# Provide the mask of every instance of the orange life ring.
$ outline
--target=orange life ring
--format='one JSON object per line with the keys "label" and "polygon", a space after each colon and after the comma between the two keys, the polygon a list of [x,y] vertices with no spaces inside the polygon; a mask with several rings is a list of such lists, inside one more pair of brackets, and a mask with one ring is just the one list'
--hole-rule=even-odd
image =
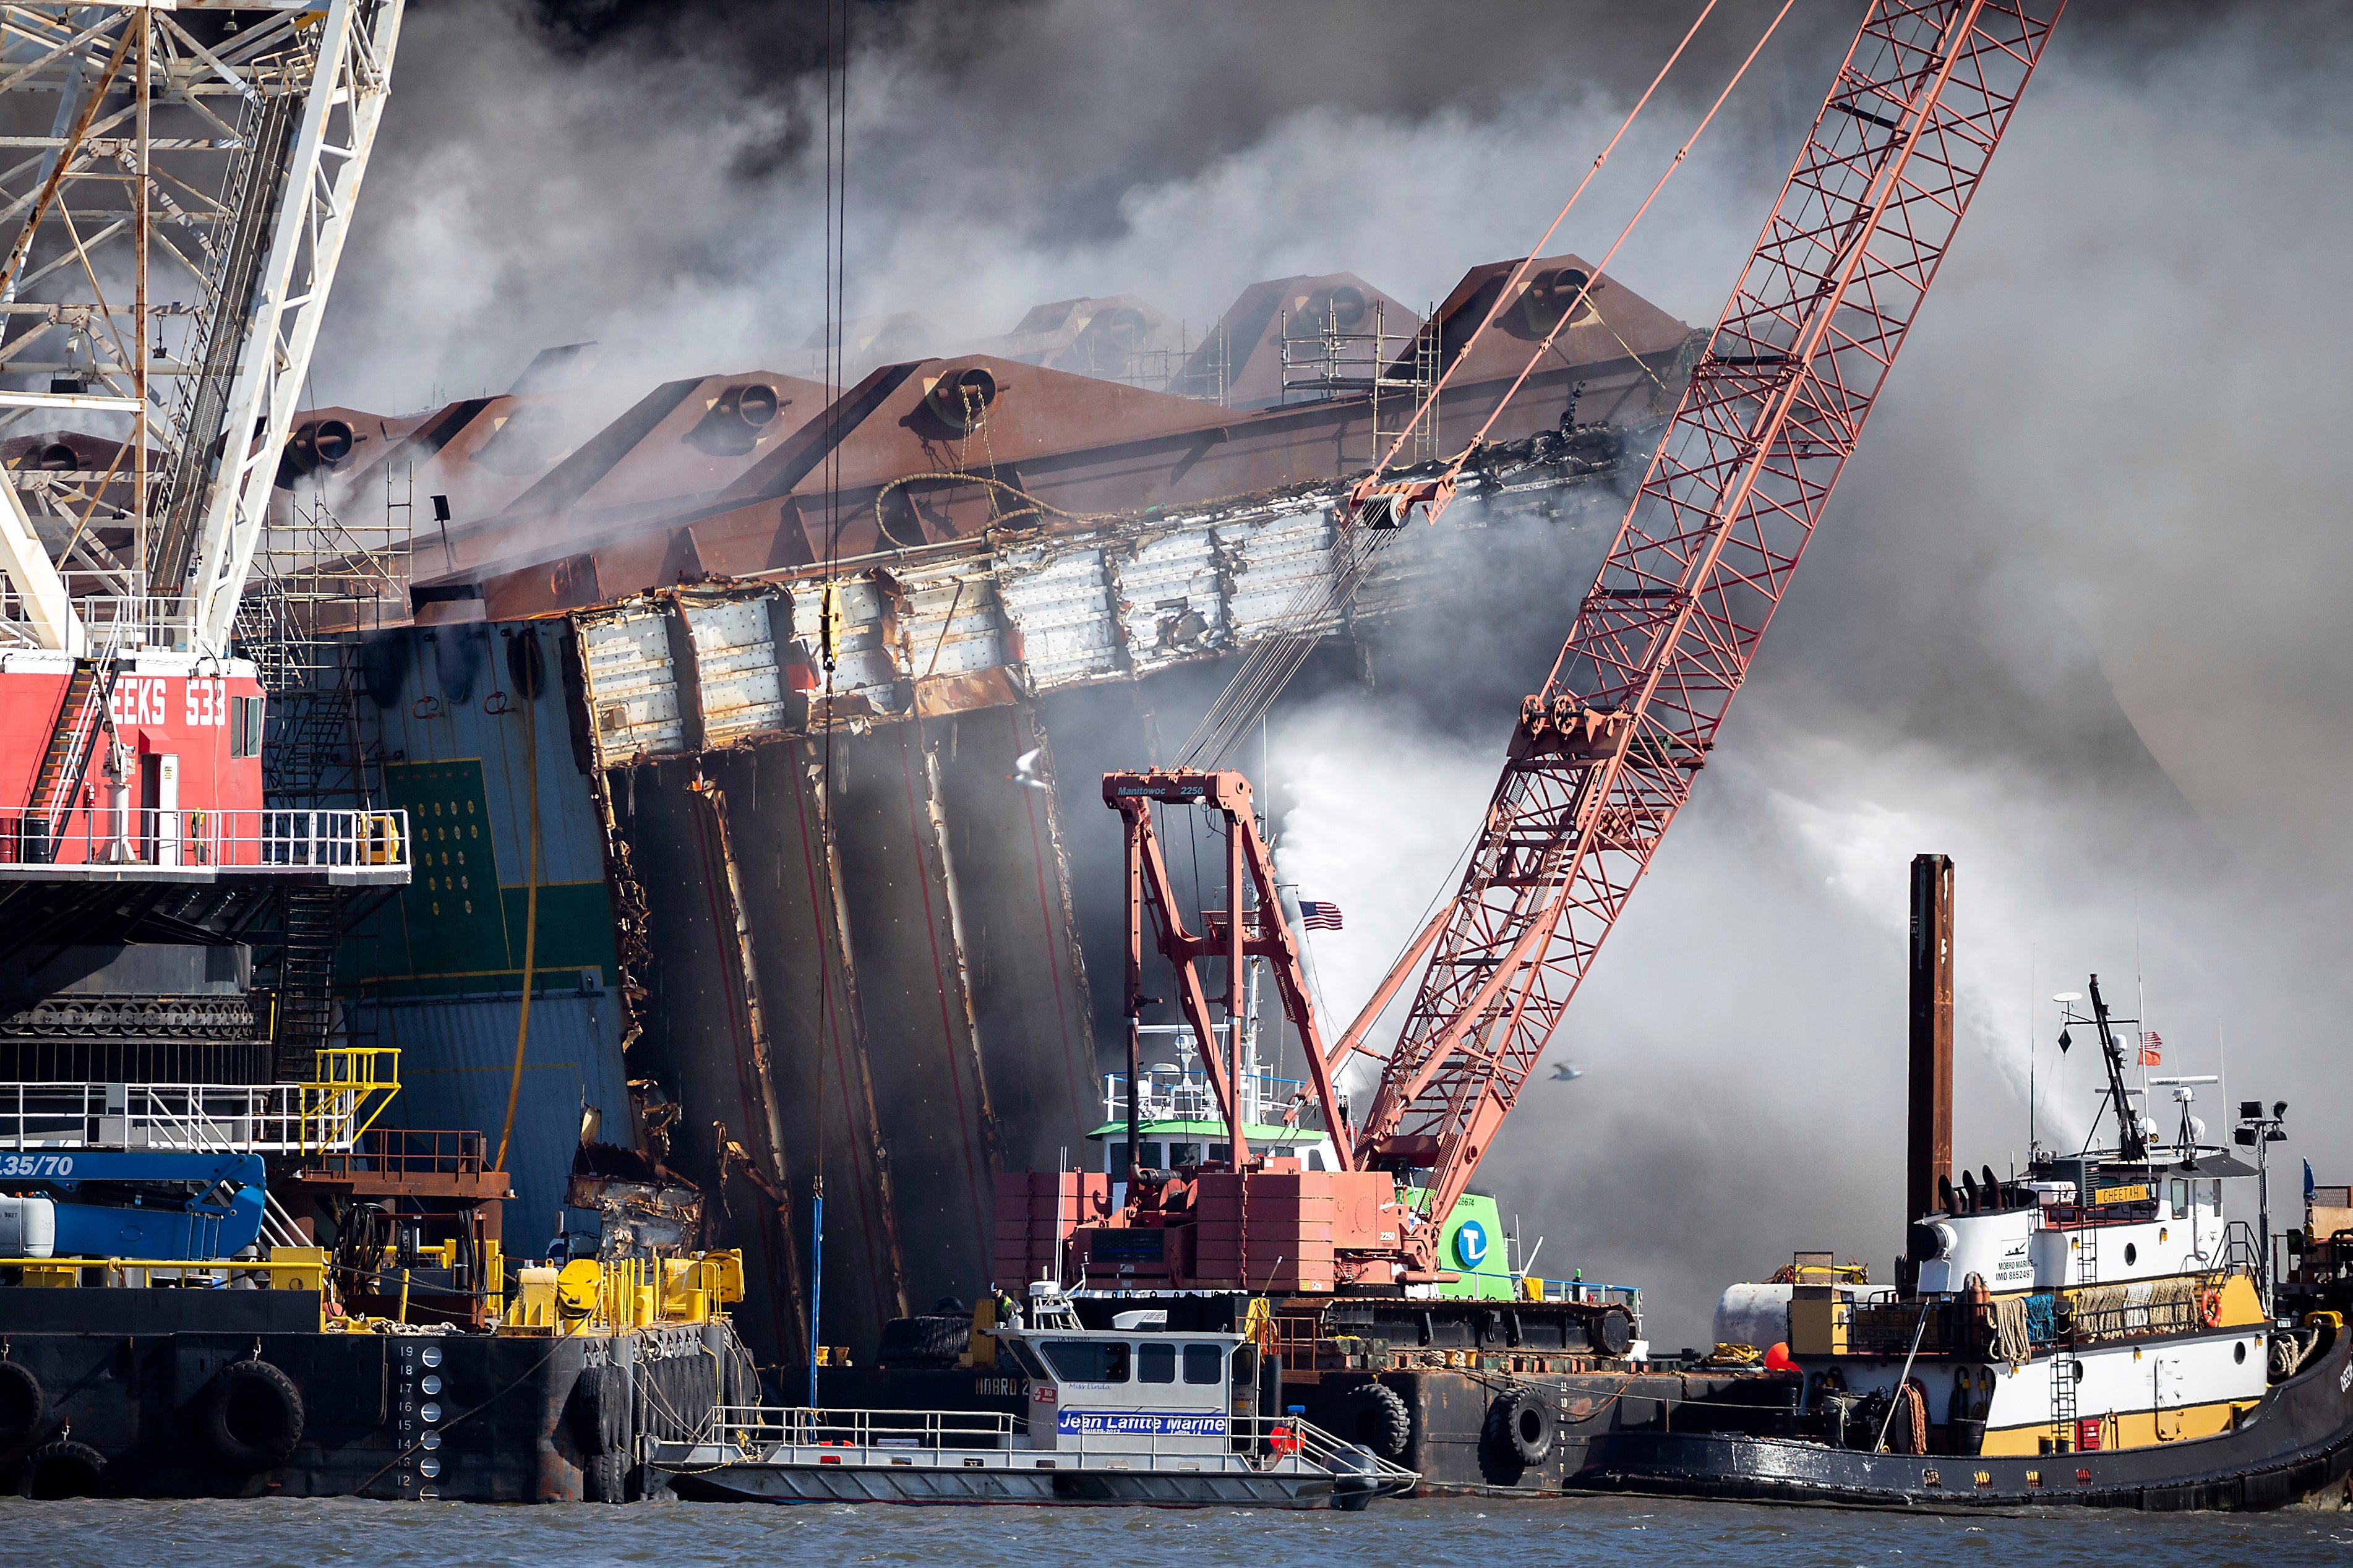
{"label": "orange life ring", "polygon": [[2219,1325],[2221,1314],[2221,1290],[2213,1287],[2203,1287],[2199,1291],[2198,1303],[2200,1319],[2204,1326],[2211,1328]]}

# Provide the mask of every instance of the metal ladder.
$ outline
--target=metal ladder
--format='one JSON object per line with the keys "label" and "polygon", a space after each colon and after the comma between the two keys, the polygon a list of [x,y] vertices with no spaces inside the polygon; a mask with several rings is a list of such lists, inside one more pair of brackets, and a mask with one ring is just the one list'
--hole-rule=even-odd
{"label": "metal ladder", "polygon": [[[2058,1434],[2057,1451],[2067,1452],[2077,1448],[2079,1412],[2077,1396],[2080,1362],[2075,1352],[2076,1329],[2072,1314],[2068,1332],[2059,1340],[2052,1358],[2052,1418]],[[2097,1227],[2083,1226],[2074,1247],[2075,1284],[2079,1291],[2097,1283]]]}
{"label": "metal ladder", "polygon": [[109,707],[118,668],[113,647],[110,642],[92,658],[77,660],[36,778],[26,827],[26,858],[47,864],[56,858],[58,840],[71,812]]}
{"label": "metal ladder", "polygon": [[301,1081],[311,1068],[316,1052],[331,1045],[335,1025],[332,973],[343,898],[339,889],[299,888],[288,889],[283,910],[283,945],[280,952],[275,1026],[276,1077],[282,1081]]}

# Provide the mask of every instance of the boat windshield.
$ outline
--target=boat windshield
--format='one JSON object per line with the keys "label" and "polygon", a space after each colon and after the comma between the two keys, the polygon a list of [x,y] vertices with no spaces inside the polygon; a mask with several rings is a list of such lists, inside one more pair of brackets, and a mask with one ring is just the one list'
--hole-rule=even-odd
{"label": "boat windshield", "polygon": [[1019,1340],[1008,1338],[998,1342],[1001,1348],[1011,1354],[1025,1375],[1033,1382],[1052,1382],[1052,1375],[1029,1346]]}
{"label": "boat windshield", "polygon": [[1038,1346],[1062,1382],[1115,1384],[1129,1381],[1129,1347],[1125,1342],[1069,1339],[1042,1341]]}

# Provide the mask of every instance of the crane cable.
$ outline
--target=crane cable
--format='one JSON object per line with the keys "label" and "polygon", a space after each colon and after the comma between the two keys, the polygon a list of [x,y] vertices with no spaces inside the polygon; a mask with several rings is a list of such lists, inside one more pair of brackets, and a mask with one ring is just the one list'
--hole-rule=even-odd
{"label": "crane cable", "polygon": [[1486,435],[1553,345],[1561,329],[1571,323],[1578,309],[1586,304],[1599,277],[1704,132],[1795,4],[1795,0],[1786,0],[1781,7],[1659,179],[1601,260],[1581,284],[1553,328],[1547,332],[1525,365],[1474,435],[1461,456],[1456,458],[1440,481],[1443,485],[1458,474],[1470,453],[1483,444]]}
{"label": "crane cable", "polygon": [[[1214,767],[1288,685],[1321,637],[1314,626],[1351,604],[1376,555],[1396,531],[1345,527],[1344,517],[1336,569],[1322,581],[1308,584],[1270,635],[1258,641],[1187,740],[1179,760],[1187,767]],[[1351,497],[1363,495],[1387,472],[1411,435],[1431,415],[1440,395],[1479,340],[1517,300],[1525,277],[1715,8],[1718,0],[1708,0],[1536,243],[1511,271],[1487,313],[1437,378],[1415,412]],[[1608,255],[1615,254],[1746,69],[1795,2],[1788,0],[1691,138],[1685,142]],[[1480,431],[1445,467],[1449,485],[1557,335],[1558,322]],[[1561,324],[1572,320],[1603,268],[1596,266],[1561,316]]]}

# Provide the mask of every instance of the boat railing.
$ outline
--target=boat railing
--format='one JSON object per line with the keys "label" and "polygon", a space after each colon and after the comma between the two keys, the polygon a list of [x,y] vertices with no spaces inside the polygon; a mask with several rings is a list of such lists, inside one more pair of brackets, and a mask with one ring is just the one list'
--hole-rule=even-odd
{"label": "boat railing", "polygon": [[1024,1428],[1017,1417],[1004,1412],[719,1405],[713,1407],[711,1436],[745,1449],[776,1444],[800,1447],[836,1448],[983,1448],[1009,1447],[1012,1435]]}
{"label": "boat railing", "polygon": [[1411,1487],[1419,1477],[1307,1421],[1296,1412],[1279,1416],[1232,1416],[1212,1411],[1200,1414],[1204,1431],[1166,1432],[1157,1421],[1139,1431],[1116,1424],[1117,1413],[1103,1413],[1114,1418],[1101,1430],[1060,1430],[1054,1453],[1095,1457],[1113,1460],[1154,1462],[1163,1458],[1181,1462],[1199,1459],[1207,1444],[1220,1444],[1253,1469],[1277,1469],[1299,1463],[1336,1473],[1377,1476],[1384,1490]]}
{"label": "boat railing", "polygon": [[[892,1453],[925,1449],[1009,1449],[1026,1424],[1003,1412],[725,1405],[712,1407],[710,1423],[694,1439],[730,1446],[747,1454],[777,1446],[818,1451],[818,1463],[828,1462],[825,1451]],[[1202,1431],[1170,1434],[1155,1431],[1059,1432],[1056,1448],[1037,1450],[1041,1460],[1067,1455],[1127,1461],[1199,1460],[1207,1443],[1227,1446],[1237,1458],[1258,1469],[1305,1465],[1337,1474],[1371,1475],[1383,1492],[1409,1489],[1420,1476],[1306,1421],[1296,1413],[1272,1417],[1231,1416],[1211,1411],[1199,1413]]]}

